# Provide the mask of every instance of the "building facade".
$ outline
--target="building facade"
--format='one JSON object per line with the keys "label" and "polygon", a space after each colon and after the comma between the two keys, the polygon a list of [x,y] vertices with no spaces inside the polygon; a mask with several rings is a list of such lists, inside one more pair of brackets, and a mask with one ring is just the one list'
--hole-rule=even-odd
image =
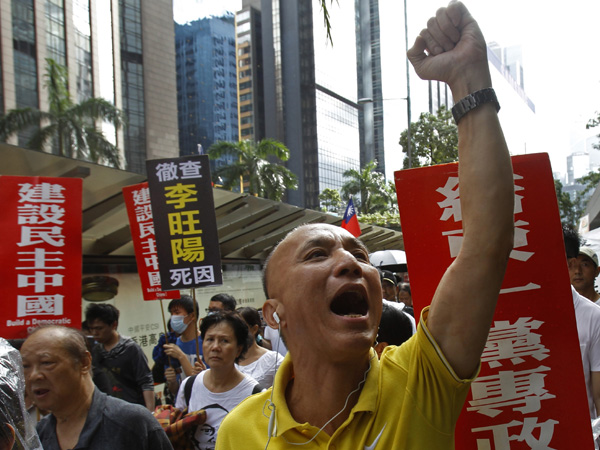
{"label": "building facade", "polygon": [[357,95],[360,106],[358,113],[360,129],[360,162],[361,168],[373,160],[377,160],[377,170],[385,175],[384,126],[384,104],[382,84],[380,23],[379,16],[379,0],[355,0],[356,20],[356,50],[358,91]]}
{"label": "building facade", "polygon": [[[274,138],[284,143],[290,151],[290,158],[285,165],[298,176],[298,190],[288,190],[287,201],[292,204],[315,209],[320,208],[319,193],[326,188],[340,189],[344,182],[343,173],[349,169],[360,169],[359,105],[357,101],[357,64],[355,7],[353,3],[340,5],[331,16],[332,28],[338,32],[337,39],[345,40],[344,45],[333,49],[322,25],[322,12],[309,0],[244,0],[242,10],[238,14],[238,59],[247,44],[239,39],[252,31],[252,22],[248,20],[246,11],[251,8],[260,13],[262,49],[262,61],[254,57],[251,63],[237,61],[240,66],[240,117],[246,113],[241,111],[245,105],[243,96],[256,80],[247,85],[251,75],[262,73],[264,96],[264,119],[265,137]],[[348,35],[353,37],[349,46]]]}
{"label": "building facade", "polygon": [[[176,38],[177,81],[179,116],[179,134],[181,155],[198,154],[200,144],[204,152],[214,143],[218,141],[238,142],[238,78],[236,58],[234,15],[227,15],[222,17],[203,18],[184,25],[176,24],[175,32]],[[225,158],[216,165],[232,162]]]}
{"label": "building facade", "polygon": [[236,34],[238,77],[238,104],[239,132],[240,140],[250,140],[258,142],[265,137],[264,86],[262,59],[262,22],[260,10],[260,1],[253,1],[246,5],[236,14]]}
{"label": "building facade", "polygon": [[[138,0],[0,0],[0,40],[2,48],[0,103],[3,112],[18,108],[31,107],[47,110],[48,101],[44,86],[46,58],[51,58],[68,69],[69,91],[74,101],[79,102],[91,97],[102,97],[124,111],[127,118],[127,125],[119,132],[103,126],[104,134],[121,149],[125,169],[140,173],[145,173],[145,160],[178,156],[174,42],[172,0],[145,2]],[[10,143],[25,146],[27,135],[20,135],[11,139]]]}

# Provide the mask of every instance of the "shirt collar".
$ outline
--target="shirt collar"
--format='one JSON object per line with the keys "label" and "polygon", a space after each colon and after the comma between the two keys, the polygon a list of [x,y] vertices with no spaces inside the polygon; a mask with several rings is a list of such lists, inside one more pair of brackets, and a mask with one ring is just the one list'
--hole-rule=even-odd
{"label": "shirt collar", "polygon": [[[276,436],[280,436],[287,431],[296,428],[306,428],[310,424],[301,424],[295,421],[290,412],[286,401],[285,394],[288,383],[292,379],[294,374],[292,358],[290,353],[288,352],[276,374],[274,383],[272,401],[275,406],[275,412],[276,416],[274,432]],[[379,361],[375,352],[371,347],[370,352],[370,361],[371,367],[367,375],[366,380],[362,388],[358,401],[352,409],[347,421],[341,426],[344,427],[353,417],[357,412],[374,412],[377,406],[378,396]]]}

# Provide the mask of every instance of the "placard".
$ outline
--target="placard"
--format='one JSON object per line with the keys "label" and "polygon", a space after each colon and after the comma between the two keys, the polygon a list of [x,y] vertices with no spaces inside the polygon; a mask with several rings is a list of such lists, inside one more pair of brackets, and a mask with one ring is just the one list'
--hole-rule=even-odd
{"label": "placard", "polygon": [[147,161],[148,182],[154,222],[162,290],[170,290],[199,287],[209,285],[222,284],[221,262],[208,155],[196,155],[187,157]]}
{"label": "placard", "polygon": [[[489,336],[482,358],[481,372],[473,384],[457,425],[456,448],[467,450],[594,449],[574,310],[560,220],[548,154],[533,154],[512,157],[515,189],[515,240]],[[460,249],[462,238],[462,221],[457,171],[458,164],[443,165],[395,172],[397,192],[406,194],[399,196],[399,207],[416,318],[430,301],[442,276]]]}
{"label": "placard", "polygon": [[156,300],[181,298],[179,290],[165,291],[161,290],[161,284],[153,220],[148,183],[144,182],[140,184],[124,187],[122,189],[128,216],[139,276],[144,300]]}
{"label": "placard", "polygon": [[9,339],[27,338],[28,332],[41,325],[54,324],[81,329],[82,239],[82,180],[78,178],[0,176],[0,196],[2,207],[0,218],[0,228],[2,232],[2,242],[0,246],[1,282],[3,291],[2,319],[0,323],[0,336]]}

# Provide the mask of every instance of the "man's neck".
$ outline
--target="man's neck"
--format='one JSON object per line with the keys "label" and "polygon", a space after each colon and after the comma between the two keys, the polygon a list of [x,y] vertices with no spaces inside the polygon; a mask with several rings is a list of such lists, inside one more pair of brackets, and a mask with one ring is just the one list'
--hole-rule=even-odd
{"label": "man's neck", "polygon": [[90,377],[89,379],[84,379],[78,390],[72,393],[72,399],[77,399],[77,401],[63,403],[63,407],[52,412],[56,419],[58,424],[63,424],[67,425],[69,422],[73,422],[81,420],[85,421],[93,399],[93,395],[95,387]]}
{"label": "man's neck", "polygon": [[119,333],[115,331],[111,334],[111,336],[110,340],[104,343],[103,344],[104,349],[107,351],[113,350],[112,349],[118,344],[120,337]]}
{"label": "man's neck", "polygon": [[194,323],[190,323],[184,332],[180,337],[181,341],[186,342],[188,342],[194,340],[198,335],[199,334],[197,329],[196,328]]}
{"label": "man's neck", "polygon": [[589,287],[584,288],[580,291],[578,291],[579,294],[588,299],[594,302],[596,302],[599,298],[600,300],[600,296],[595,290],[593,285]]}
{"label": "man's neck", "polygon": [[[320,428],[327,424],[323,430],[330,436],[337,430],[348,417],[352,409],[356,404],[364,386],[362,382],[371,366],[371,362],[367,361],[363,364],[353,364],[349,365],[333,364],[323,365],[318,369],[313,371],[303,370],[303,365],[294,365],[294,377],[288,385],[285,394],[288,407],[295,420],[300,423],[307,422],[316,427]],[[314,382],[318,379],[319,383]]]}

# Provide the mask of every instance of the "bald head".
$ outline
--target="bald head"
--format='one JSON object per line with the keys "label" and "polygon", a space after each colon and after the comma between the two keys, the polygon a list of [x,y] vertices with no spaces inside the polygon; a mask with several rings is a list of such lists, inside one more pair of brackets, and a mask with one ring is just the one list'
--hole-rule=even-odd
{"label": "bald head", "polygon": [[295,228],[286,235],[284,239],[277,244],[271,253],[266,259],[263,274],[263,288],[267,299],[271,297],[269,290],[269,279],[273,277],[285,276],[285,273],[280,273],[283,269],[277,262],[278,255],[285,253],[285,250],[293,247],[297,247],[306,241],[306,240],[311,233],[320,230],[329,231],[334,234],[341,236],[345,239],[353,241],[356,246],[367,250],[363,243],[346,230],[338,226],[320,223],[318,224],[305,224]]}
{"label": "bald head", "polygon": [[84,336],[77,330],[58,326],[49,326],[38,329],[28,337],[21,349],[27,393],[34,402],[40,409],[49,410],[57,417],[66,417],[81,405],[82,401],[91,402],[91,396],[94,390],[94,386],[91,376],[91,356],[86,348]]}
{"label": "bald head", "polygon": [[[28,340],[37,335],[39,338],[50,339],[57,343],[59,347],[69,355],[75,363],[80,363],[86,358],[87,352],[85,337],[81,331],[71,328],[55,325],[36,328],[28,338]],[[27,341],[23,344],[26,345]]]}

